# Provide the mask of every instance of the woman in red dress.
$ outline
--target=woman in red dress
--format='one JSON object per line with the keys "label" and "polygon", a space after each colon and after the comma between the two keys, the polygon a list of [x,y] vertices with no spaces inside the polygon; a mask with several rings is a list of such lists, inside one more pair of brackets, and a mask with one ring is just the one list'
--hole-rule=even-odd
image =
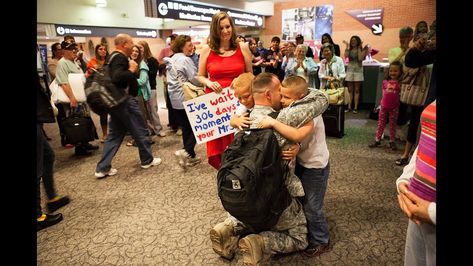
{"label": "woman in red dress", "polygon": [[[203,47],[200,54],[198,80],[206,86],[205,93],[211,93],[213,92],[220,93],[222,89],[230,86],[234,78],[245,72],[252,72],[251,53],[247,43],[241,42],[237,42],[234,23],[230,16],[225,12],[219,12],[213,15],[210,30],[209,43]],[[221,162],[221,155],[233,139],[233,133],[208,142],[207,143],[207,155],[209,164],[218,170]]]}

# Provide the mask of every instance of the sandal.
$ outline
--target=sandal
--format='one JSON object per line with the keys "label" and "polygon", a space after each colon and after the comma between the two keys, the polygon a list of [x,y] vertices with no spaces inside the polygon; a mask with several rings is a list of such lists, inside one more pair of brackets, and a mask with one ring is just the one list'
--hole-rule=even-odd
{"label": "sandal", "polygon": [[395,164],[399,166],[402,166],[407,164],[408,162],[408,158],[399,158],[399,159],[395,161]]}

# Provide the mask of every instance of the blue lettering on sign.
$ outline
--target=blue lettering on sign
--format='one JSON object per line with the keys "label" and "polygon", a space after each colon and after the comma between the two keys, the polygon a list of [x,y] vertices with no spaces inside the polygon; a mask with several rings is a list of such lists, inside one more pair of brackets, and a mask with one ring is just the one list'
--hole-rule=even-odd
{"label": "blue lettering on sign", "polygon": [[210,112],[210,110],[206,111],[208,112],[204,112],[200,114],[196,114],[196,123],[200,123],[205,120],[208,120],[209,118],[213,118],[214,115]]}
{"label": "blue lettering on sign", "polygon": [[[230,113],[226,113],[225,115],[219,118],[214,121],[214,120],[206,122],[203,123],[199,125],[195,125],[194,128],[196,132],[206,130],[213,127],[220,125],[230,120],[231,116],[231,114]],[[220,127],[219,128],[219,132],[222,132],[221,130],[225,130],[224,132],[228,131],[228,126],[229,125],[223,125]],[[211,119],[213,117],[213,114],[210,113],[210,111],[207,112],[209,113],[205,113],[205,115],[209,114]],[[196,123],[200,123],[204,120],[199,117],[201,117],[199,114],[198,117],[199,118],[201,119]],[[222,126],[227,126],[227,129],[223,128],[224,127]]]}
{"label": "blue lettering on sign", "polygon": [[229,126],[227,125],[223,125],[218,127],[219,133],[220,134],[227,132],[229,130]]}
{"label": "blue lettering on sign", "polygon": [[191,113],[195,111],[203,110],[207,110],[207,108],[205,103],[200,103],[198,104],[194,103],[191,103],[187,104],[187,106],[190,114]]}

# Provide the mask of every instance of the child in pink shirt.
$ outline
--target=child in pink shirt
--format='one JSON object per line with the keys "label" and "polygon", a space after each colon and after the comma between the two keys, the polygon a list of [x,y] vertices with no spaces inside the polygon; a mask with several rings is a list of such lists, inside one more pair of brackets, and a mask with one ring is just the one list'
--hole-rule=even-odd
{"label": "child in pink shirt", "polygon": [[368,146],[371,148],[377,147],[381,145],[380,140],[385,128],[386,120],[386,115],[389,115],[389,120],[390,140],[389,145],[392,150],[396,150],[395,140],[396,126],[398,116],[400,101],[400,84],[398,80],[402,75],[402,65],[399,61],[395,61],[390,64],[387,77],[383,82],[382,88],[383,94],[380,104],[381,106],[379,113],[378,122],[378,126],[376,132],[375,141]]}

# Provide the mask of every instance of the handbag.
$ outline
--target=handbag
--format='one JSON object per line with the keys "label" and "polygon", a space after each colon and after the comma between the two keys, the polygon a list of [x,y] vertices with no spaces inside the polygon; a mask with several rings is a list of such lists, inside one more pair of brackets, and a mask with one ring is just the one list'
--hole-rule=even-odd
{"label": "handbag", "polygon": [[410,82],[401,84],[400,101],[405,104],[416,106],[423,106],[425,102],[428,93],[426,69],[425,67],[420,67],[415,74],[410,77]]}
{"label": "handbag", "polygon": [[[68,81],[74,95],[78,103],[79,102],[86,102],[86,96],[84,88],[85,81],[85,77],[84,73],[70,73],[68,76]],[[49,86],[51,93],[51,100],[55,103],[70,103],[70,100],[62,88],[57,82],[55,78]]]}
{"label": "handbag", "polygon": [[75,110],[71,110],[70,115],[61,121],[61,125],[64,133],[65,143],[68,144],[76,145],[80,143],[84,144],[97,138],[96,128],[90,116],[86,116],[88,112],[84,107],[82,112],[80,104]]}
{"label": "handbag", "polygon": [[347,102],[345,103],[348,92],[347,88],[345,87],[340,86],[340,82],[338,81],[328,81],[326,87],[324,90],[327,94],[329,99],[329,104],[334,105],[343,105],[349,103]]}
{"label": "handbag", "polygon": [[205,94],[205,89],[206,88],[197,86],[188,81],[183,83],[182,82],[179,77],[176,69],[175,68],[174,63],[172,63],[172,68],[175,73],[176,78],[181,86],[184,96],[184,101],[185,101],[196,98],[197,97]]}
{"label": "handbag", "polygon": [[196,86],[189,82],[186,82],[182,84],[182,88],[184,95],[184,97],[186,101],[200,96],[205,94],[205,88]]}

